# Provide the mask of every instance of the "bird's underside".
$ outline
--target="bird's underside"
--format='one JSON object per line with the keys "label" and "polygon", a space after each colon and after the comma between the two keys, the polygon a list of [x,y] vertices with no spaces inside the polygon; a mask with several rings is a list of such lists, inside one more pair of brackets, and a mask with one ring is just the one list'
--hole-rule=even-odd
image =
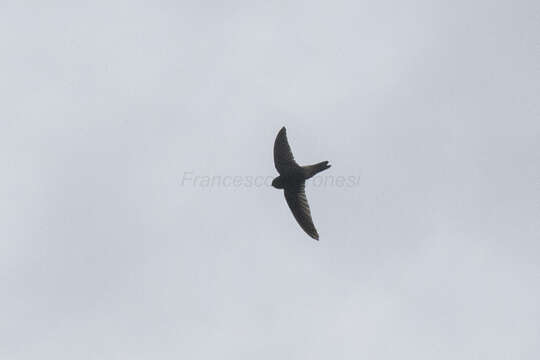
{"label": "bird's underside", "polygon": [[279,188],[283,188],[286,201],[295,218],[300,226],[308,235],[316,240],[319,240],[319,236],[312,219],[310,209],[305,192],[305,180],[311,177],[317,173],[330,167],[327,161],[313,165],[301,167],[295,161],[287,139],[285,126],[279,132],[275,140],[274,149],[274,158],[275,166],[280,176],[273,181],[272,186]]}

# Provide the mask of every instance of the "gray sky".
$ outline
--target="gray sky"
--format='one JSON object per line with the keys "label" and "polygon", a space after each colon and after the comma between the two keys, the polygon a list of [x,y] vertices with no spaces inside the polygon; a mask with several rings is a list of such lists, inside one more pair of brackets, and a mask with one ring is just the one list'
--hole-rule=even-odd
{"label": "gray sky", "polygon": [[[540,35],[539,1],[225,1],[94,1],[79,7],[68,1],[4,1],[0,13],[1,122],[0,233],[0,359],[415,359],[540,359]],[[183,176],[276,176],[272,158],[273,137],[284,124],[296,159],[304,165],[328,159],[333,166],[323,175],[360,177],[357,186],[308,186],[307,193],[321,241],[312,241],[296,224],[280,191],[267,186],[197,186],[181,182]]]}

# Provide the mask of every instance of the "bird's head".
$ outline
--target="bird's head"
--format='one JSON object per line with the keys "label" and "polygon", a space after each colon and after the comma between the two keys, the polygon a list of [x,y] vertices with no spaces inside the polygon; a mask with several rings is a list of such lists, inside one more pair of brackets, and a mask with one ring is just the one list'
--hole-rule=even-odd
{"label": "bird's head", "polygon": [[280,177],[275,177],[277,178],[274,178],[271,185],[275,188],[279,189],[283,189],[283,185]]}

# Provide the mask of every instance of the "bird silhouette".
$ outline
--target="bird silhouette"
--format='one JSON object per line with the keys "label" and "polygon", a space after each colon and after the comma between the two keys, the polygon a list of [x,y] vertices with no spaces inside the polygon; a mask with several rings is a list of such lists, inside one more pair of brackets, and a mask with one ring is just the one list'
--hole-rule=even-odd
{"label": "bird silhouette", "polygon": [[274,147],[274,163],[277,170],[280,175],[272,180],[272,186],[278,189],[283,189],[285,198],[288,205],[298,223],[305,232],[315,240],[319,240],[319,235],[313,223],[309,206],[305,192],[305,181],[320,172],[329,168],[328,160],[313,165],[301,166],[296,163],[287,139],[286,128],[282,127],[275,140]]}

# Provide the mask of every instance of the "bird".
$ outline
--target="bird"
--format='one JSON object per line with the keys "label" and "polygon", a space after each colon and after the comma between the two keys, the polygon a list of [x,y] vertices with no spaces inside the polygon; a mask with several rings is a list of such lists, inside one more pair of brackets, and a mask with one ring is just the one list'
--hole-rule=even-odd
{"label": "bird", "polygon": [[301,166],[296,163],[287,139],[286,128],[282,126],[276,137],[274,144],[274,165],[280,175],[272,180],[271,185],[277,189],[283,189],[286,201],[291,211],[299,225],[309,236],[318,241],[319,235],[313,223],[310,210],[305,191],[305,181],[318,173],[331,167],[328,161],[324,161],[311,165]]}

